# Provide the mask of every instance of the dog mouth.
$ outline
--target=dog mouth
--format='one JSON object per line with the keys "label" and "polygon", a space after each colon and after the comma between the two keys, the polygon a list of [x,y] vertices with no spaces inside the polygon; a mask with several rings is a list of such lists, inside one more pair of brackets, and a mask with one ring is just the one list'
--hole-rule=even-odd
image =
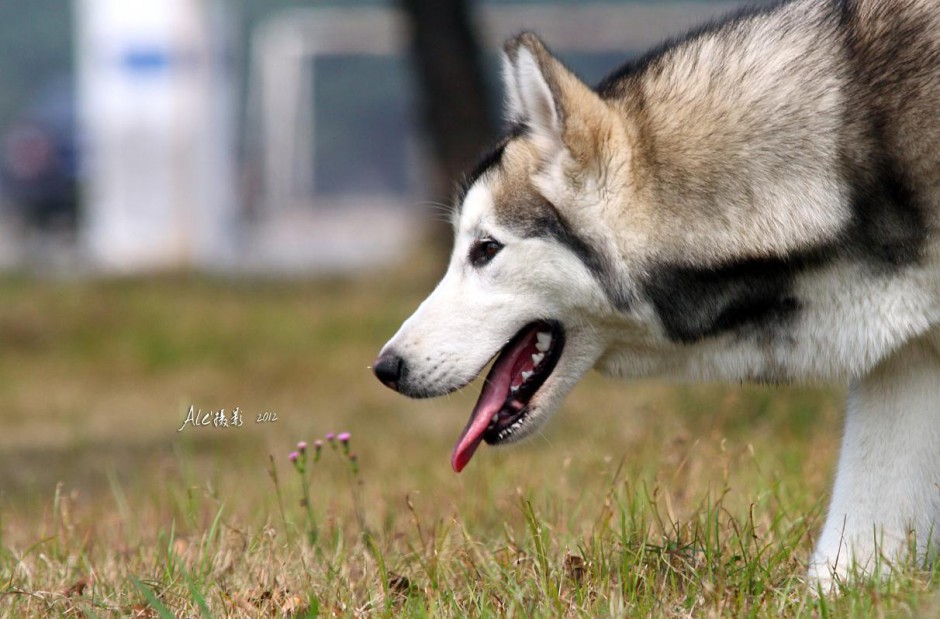
{"label": "dog mouth", "polygon": [[452,456],[451,463],[454,470],[459,473],[468,463],[481,442],[496,445],[507,441],[522,427],[530,411],[530,402],[551,374],[560,358],[564,345],[564,331],[559,323],[552,321],[538,321],[529,324],[519,331],[500,352],[485,380],[481,393],[468,422],[456,444]]}

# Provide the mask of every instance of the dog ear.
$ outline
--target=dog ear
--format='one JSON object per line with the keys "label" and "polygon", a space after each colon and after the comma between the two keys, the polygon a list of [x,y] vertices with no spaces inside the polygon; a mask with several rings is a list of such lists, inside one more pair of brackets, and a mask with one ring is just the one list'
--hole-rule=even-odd
{"label": "dog ear", "polygon": [[560,89],[556,74],[559,64],[548,52],[538,37],[530,33],[524,33],[509,41],[505,45],[504,66],[504,80],[507,97],[507,115],[510,122],[515,124],[524,125],[539,136],[548,140],[561,139],[563,128],[563,119],[562,110],[559,105]]}
{"label": "dog ear", "polygon": [[526,32],[508,41],[504,47],[503,72],[508,120],[512,123],[524,126],[548,159],[565,148],[578,160],[585,162],[596,150],[597,135],[609,121],[610,110],[596,93],[555,58],[536,35]]}

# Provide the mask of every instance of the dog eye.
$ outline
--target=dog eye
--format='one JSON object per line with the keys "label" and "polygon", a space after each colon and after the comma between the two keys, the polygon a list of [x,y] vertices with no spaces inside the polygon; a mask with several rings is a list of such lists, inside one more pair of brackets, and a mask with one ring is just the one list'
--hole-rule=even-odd
{"label": "dog eye", "polygon": [[475,242],[470,249],[469,258],[471,264],[475,267],[480,267],[485,265],[496,256],[503,247],[501,243],[490,238],[486,238]]}

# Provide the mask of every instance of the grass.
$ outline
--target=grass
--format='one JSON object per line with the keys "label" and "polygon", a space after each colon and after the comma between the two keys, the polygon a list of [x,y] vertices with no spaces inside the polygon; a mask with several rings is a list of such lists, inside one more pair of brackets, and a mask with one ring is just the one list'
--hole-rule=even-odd
{"label": "grass", "polygon": [[[558,617],[563,616],[936,616],[940,611],[938,570],[912,565],[883,582],[851,585],[830,598],[817,598],[803,584],[806,561],[821,523],[839,436],[841,390],[614,383],[589,375],[542,436],[513,449],[483,449],[462,475],[449,472],[449,449],[465,422],[478,388],[435,401],[409,401],[382,388],[366,369],[375,352],[434,283],[439,267],[420,255],[405,268],[352,279],[283,282],[233,281],[184,275],[109,281],[39,281],[7,276],[0,284],[0,614],[11,617],[474,616]],[[303,479],[286,458],[297,442],[346,429],[360,469],[356,475],[341,452],[328,448]],[[180,427],[190,405],[208,411],[240,409],[245,416],[241,428]],[[277,421],[256,422],[263,412],[277,414]]]}

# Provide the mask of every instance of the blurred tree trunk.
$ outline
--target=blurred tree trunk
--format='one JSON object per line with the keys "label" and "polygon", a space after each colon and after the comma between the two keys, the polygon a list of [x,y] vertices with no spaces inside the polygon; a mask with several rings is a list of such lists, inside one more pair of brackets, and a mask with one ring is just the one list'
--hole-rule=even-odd
{"label": "blurred tree trunk", "polygon": [[[455,183],[468,172],[493,137],[493,122],[489,115],[488,95],[482,67],[481,52],[470,14],[470,0],[399,0],[410,22],[410,46],[411,58],[419,88],[418,97],[419,113],[432,149],[433,166],[430,190],[435,201],[449,203],[453,195]],[[442,245],[450,245],[450,230],[443,226],[433,230],[435,239],[440,239]]]}

